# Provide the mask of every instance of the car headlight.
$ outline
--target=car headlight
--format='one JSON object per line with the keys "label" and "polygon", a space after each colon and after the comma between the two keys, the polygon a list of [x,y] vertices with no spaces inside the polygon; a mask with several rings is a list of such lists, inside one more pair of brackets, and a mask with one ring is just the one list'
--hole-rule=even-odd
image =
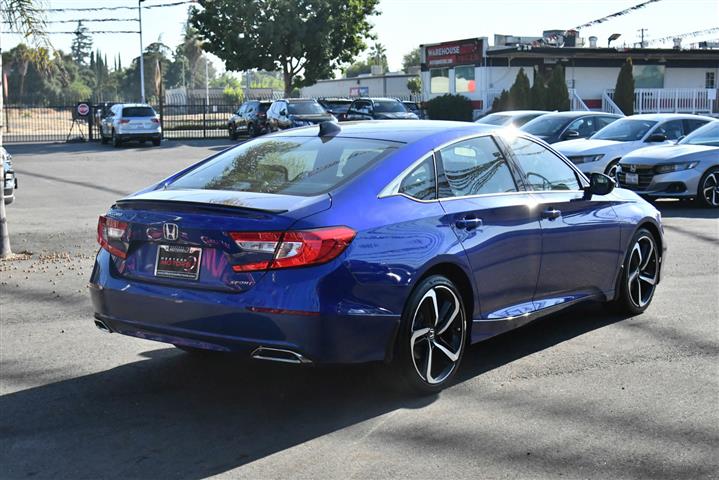
{"label": "car headlight", "polygon": [[576,156],[569,157],[570,160],[575,164],[589,163],[598,161],[605,156],[602,154],[597,154],[599,155]]}
{"label": "car headlight", "polygon": [[659,165],[655,167],[655,173],[660,174],[673,172],[687,170],[696,167],[699,162],[682,162],[678,163],[674,163]]}

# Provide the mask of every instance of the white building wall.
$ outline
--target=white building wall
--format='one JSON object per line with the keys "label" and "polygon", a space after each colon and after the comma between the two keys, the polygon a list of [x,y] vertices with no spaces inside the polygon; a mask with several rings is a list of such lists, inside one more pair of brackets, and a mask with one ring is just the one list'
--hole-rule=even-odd
{"label": "white building wall", "polygon": [[572,88],[572,80],[578,96],[584,100],[600,100],[604,91],[615,87],[620,68],[618,67],[577,67],[573,68],[570,66],[565,69],[565,76],[569,87]]}
{"label": "white building wall", "polygon": [[350,95],[350,89],[354,87],[368,87],[369,91],[368,95],[376,97],[388,96],[389,97],[407,97],[411,94],[407,87],[407,81],[414,76],[408,75],[395,75],[391,76],[367,77],[359,77],[346,79],[328,80],[320,81],[313,85],[301,88],[301,95],[304,97],[346,97]]}
{"label": "white building wall", "polygon": [[719,68],[666,68],[665,75],[664,88],[705,88],[706,72],[715,72],[715,78],[719,77]]}

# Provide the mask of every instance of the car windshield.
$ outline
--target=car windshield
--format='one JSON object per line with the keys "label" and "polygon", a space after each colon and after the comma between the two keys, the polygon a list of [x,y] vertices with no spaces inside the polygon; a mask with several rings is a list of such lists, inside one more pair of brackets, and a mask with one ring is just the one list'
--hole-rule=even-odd
{"label": "car windshield", "polygon": [[679,142],[679,144],[694,145],[702,145],[719,147],[719,120],[708,124],[694,131]]}
{"label": "car windshield", "polygon": [[185,174],[166,187],[173,190],[188,189],[223,190],[310,196],[328,192],[350,179],[369,166],[401,146],[398,142],[337,137],[329,141],[318,137],[278,137],[252,141],[225,152]]}
{"label": "car windshield", "polygon": [[336,102],[330,101],[326,101],[325,104],[328,109],[336,113],[346,113],[348,110],[352,102],[350,101],[345,102],[343,101]]}
{"label": "car windshield", "polygon": [[288,105],[288,113],[295,115],[320,114],[326,114],[326,112],[320,104],[316,102],[310,101],[304,101],[302,102],[290,102]]}
{"label": "car windshield", "polygon": [[155,111],[150,107],[124,107],[122,111],[122,117],[152,117],[156,116]]}
{"label": "car windshield", "polygon": [[591,139],[597,139],[624,142],[641,140],[652,127],[658,123],[654,121],[637,119],[626,118],[615,121],[597,132]]}
{"label": "car windshield", "polygon": [[266,112],[269,108],[271,105],[271,103],[260,103],[259,106],[259,112]]}
{"label": "car windshield", "polygon": [[374,101],[374,111],[377,113],[398,113],[407,111],[405,107],[401,102],[397,101]]}
{"label": "car windshield", "polygon": [[504,125],[510,122],[512,118],[510,115],[502,114],[490,114],[476,121],[476,123],[492,125]]}
{"label": "car windshield", "polygon": [[522,126],[521,130],[536,136],[551,136],[560,132],[566,125],[570,119],[564,116],[543,116],[534,119]]}

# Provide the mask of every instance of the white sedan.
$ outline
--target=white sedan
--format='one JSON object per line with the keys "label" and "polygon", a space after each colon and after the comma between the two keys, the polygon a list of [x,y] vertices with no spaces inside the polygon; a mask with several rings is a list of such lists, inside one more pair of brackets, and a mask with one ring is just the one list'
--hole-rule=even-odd
{"label": "white sedan", "polygon": [[553,147],[566,156],[586,174],[596,173],[604,173],[616,178],[616,170],[620,159],[632,151],[649,146],[674,143],[683,136],[687,135],[696,129],[713,120],[713,118],[686,114],[643,114],[622,118],[605,127],[588,139],[579,139],[555,143]]}

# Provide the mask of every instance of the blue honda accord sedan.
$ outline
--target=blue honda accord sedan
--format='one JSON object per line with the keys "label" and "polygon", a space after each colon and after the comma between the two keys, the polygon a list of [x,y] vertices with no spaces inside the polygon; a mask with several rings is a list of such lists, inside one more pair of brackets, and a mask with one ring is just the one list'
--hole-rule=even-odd
{"label": "blue honda accord sedan", "polygon": [[617,188],[609,177],[597,173],[587,178],[565,158],[544,143],[520,131],[503,131],[479,124],[432,121],[379,121],[360,123],[326,123],[263,137],[218,153],[146,189],[117,201],[98,221],[99,250],[90,282],[96,325],[103,330],[169,343],[193,352],[210,350],[240,352],[250,358],[299,364],[387,362],[409,386],[424,392],[435,392],[452,381],[468,345],[516,328],[544,315],[587,300],[606,302],[629,314],[639,314],[649,306],[659,281],[666,246],[659,211],[632,192]]}

